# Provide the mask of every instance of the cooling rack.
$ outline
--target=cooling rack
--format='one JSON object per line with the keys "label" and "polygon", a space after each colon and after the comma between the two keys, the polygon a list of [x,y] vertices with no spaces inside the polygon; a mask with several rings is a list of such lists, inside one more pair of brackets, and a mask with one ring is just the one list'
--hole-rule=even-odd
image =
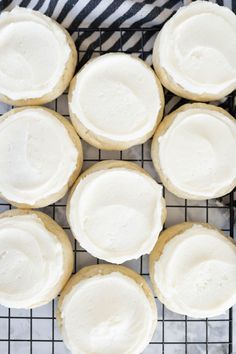
{"label": "cooling rack", "polygon": [[[233,312],[231,308],[226,314],[214,318],[197,320],[169,312],[156,298],[158,309],[158,328],[150,344],[143,354],[211,354],[224,353],[230,354],[233,350]],[[57,328],[55,316],[57,299],[49,304],[40,308],[31,310],[17,310],[0,307],[0,354],[64,354],[69,353],[63,343]],[[124,52],[136,55],[150,62],[153,42],[159,27],[139,29],[135,28],[111,29],[103,29],[81,28],[73,33],[79,55],[78,69],[92,57],[109,52]],[[211,222],[233,237],[234,233],[234,197],[233,193],[215,201],[205,201],[195,202],[177,198],[164,189],[164,195],[166,199],[168,215],[165,227],[178,222],[191,221]],[[159,182],[159,178],[153,168],[150,153],[150,141],[144,144],[122,152],[111,152],[98,150],[83,142],[84,152],[84,169],[99,161],[109,159],[117,159],[135,162],[146,169]],[[73,245],[75,266],[74,272],[83,266],[90,264],[100,263],[101,261],[92,257],[83,250],[73,238],[65,217],[66,197],[58,202],[42,210],[54,218],[67,232]],[[149,283],[148,262],[148,256],[143,256],[139,260],[127,262],[126,265],[139,272]],[[67,93],[65,93],[47,106],[57,111],[69,119],[67,104]],[[178,107],[186,101],[166,92],[166,113]],[[221,102],[213,102],[228,110],[231,114],[235,115],[235,92]],[[0,201],[0,211],[12,208],[9,204]],[[113,46],[108,48],[107,41],[111,36],[115,40]],[[0,105],[1,114],[12,107]],[[94,40],[86,45],[86,39],[92,36]],[[127,48],[125,47],[130,40],[133,44]]]}

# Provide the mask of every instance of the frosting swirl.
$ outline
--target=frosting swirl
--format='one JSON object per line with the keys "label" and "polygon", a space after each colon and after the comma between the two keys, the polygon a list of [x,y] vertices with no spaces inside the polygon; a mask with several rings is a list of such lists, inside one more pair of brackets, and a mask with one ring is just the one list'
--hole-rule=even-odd
{"label": "frosting swirl", "polygon": [[194,317],[207,317],[219,315],[223,313],[236,303],[236,246],[220,234],[218,230],[209,228],[198,224],[193,224],[193,226],[178,234],[169,240],[165,245],[161,255],[154,265],[154,280],[156,285],[160,292],[162,302],[172,311]]}
{"label": "frosting swirl", "polygon": [[62,320],[62,332],[64,340],[66,344],[73,354],[82,353],[91,354],[96,352],[98,354],[139,354],[147,345],[153,333],[153,326],[156,320],[156,314],[151,306],[149,301],[142,288],[133,279],[118,272],[113,272],[106,275],[98,275],[82,280],[76,285],[72,289],[65,297],[63,301],[61,314]]}
{"label": "frosting swirl", "polygon": [[76,168],[78,156],[78,151],[64,125],[54,116],[52,111],[37,107],[17,109],[10,112],[10,115],[3,116],[0,122],[0,191],[4,198],[16,203],[24,203],[32,206],[36,203],[62,190],[67,184],[69,179]]}
{"label": "frosting swirl", "polygon": [[159,156],[160,166],[164,175],[172,185],[173,193],[176,190],[188,194],[193,198],[197,197],[203,199],[212,198],[223,195],[230,191],[228,188],[233,189],[236,182],[236,166],[231,162],[236,160],[236,123],[221,111],[214,109],[210,109],[212,106],[203,105],[200,107],[193,105],[181,111],[177,111],[174,119],[166,131],[158,137],[159,149]]}
{"label": "frosting swirl", "polygon": [[119,167],[115,167],[89,173],[86,177],[82,176],[78,184],[72,193],[68,207],[68,220],[74,235],[85,249],[94,256],[110,262],[121,263],[127,260],[135,258],[136,259],[142,255],[150,252],[154,246],[163,225],[164,201],[162,197],[162,187],[155,182],[152,178],[142,173],[131,169]]}
{"label": "frosting swirl", "polygon": [[[75,121],[75,127],[78,119],[86,129],[103,138],[109,139],[116,142],[131,142],[136,139],[140,139],[154,130],[157,123],[158,115],[162,108],[161,99],[162,92],[157,82],[157,79],[153,71],[141,60],[126,54],[116,53],[109,53],[92,60],[86,64],[76,76],[72,90],[69,104],[71,112],[78,118],[72,116],[72,120]],[[81,135],[81,129],[78,130]]]}
{"label": "frosting swirl", "polygon": [[9,12],[3,12],[0,17],[0,93],[14,100],[35,98],[39,98],[51,92],[61,79],[65,69],[66,64],[71,54],[71,50],[66,38],[65,34],[56,23],[49,18],[32,10],[17,7]]}
{"label": "frosting swirl", "polygon": [[165,70],[170,80],[184,89],[189,92],[200,95],[215,95],[220,98],[228,94],[236,88],[236,17],[234,13],[225,7],[205,1],[194,1],[190,5],[180,8],[177,12],[163,27],[154,46],[153,59],[154,65],[158,73],[158,64]]}
{"label": "frosting swirl", "polygon": [[29,308],[37,306],[47,301],[51,290],[56,286],[63,273],[63,252],[61,243],[57,240],[56,236],[47,230],[40,218],[35,214],[29,214],[27,215],[20,215],[0,218],[0,302],[3,306],[18,308]]}

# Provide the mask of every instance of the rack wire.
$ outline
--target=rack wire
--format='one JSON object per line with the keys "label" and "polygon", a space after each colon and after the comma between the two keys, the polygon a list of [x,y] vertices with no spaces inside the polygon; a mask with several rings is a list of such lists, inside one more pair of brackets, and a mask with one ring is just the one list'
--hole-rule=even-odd
{"label": "rack wire", "polygon": [[[233,314],[231,308],[226,314],[210,319],[203,319],[197,320],[169,312],[156,298],[158,309],[158,328],[150,344],[143,354],[198,354],[202,353],[209,354],[225,353],[231,354],[233,350]],[[56,299],[49,304],[38,309],[28,310],[17,310],[0,307],[0,354],[64,354],[69,353],[66,349],[58,332],[55,317]],[[104,29],[81,28],[76,32],[75,39],[79,55],[78,69],[92,57],[109,52],[124,52],[139,56],[145,60],[150,61],[153,42],[159,27],[139,29],[133,28],[111,29]],[[175,223],[190,220],[194,221],[211,222],[233,237],[234,233],[234,196],[233,192],[217,201],[207,201],[195,202],[176,198],[164,188],[164,194],[166,198],[168,214],[166,226]],[[99,161],[109,159],[117,159],[135,162],[149,171],[158,182],[160,181],[153,168],[150,153],[150,141],[140,146],[135,147],[123,152],[110,152],[98,150],[83,142],[84,150],[84,169]],[[73,238],[65,217],[66,197],[58,202],[42,210],[48,214],[64,228],[70,237],[73,246],[75,263],[74,272],[83,266],[102,262],[86,253]],[[127,262],[126,265],[131,267],[137,271],[149,281],[148,264],[148,256],[143,256],[139,260]],[[66,101],[68,93],[64,94],[48,106],[54,109],[69,119]],[[187,101],[173,96],[170,92],[166,92],[166,110],[171,111]],[[226,109],[235,116],[235,92],[221,102],[215,102]],[[112,36],[116,38],[114,45],[110,48],[106,48],[106,40]],[[11,208],[10,204],[0,201],[0,211]],[[96,40],[86,46],[86,39],[93,36]],[[125,43],[133,38],[134,44],[127,49]],[[1,113],[11,108],[2,104]]]}

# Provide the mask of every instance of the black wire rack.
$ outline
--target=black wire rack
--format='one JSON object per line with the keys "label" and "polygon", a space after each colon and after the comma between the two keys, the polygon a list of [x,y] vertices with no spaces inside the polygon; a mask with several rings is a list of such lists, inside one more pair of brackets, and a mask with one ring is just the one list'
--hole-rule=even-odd
{"label": "black wire rack", "polygon": [[[209,319],[203,319],[197,320],[169,312],[156,298],[158,309],[158,329],[148,347],[143,353],[148,354],[212,354],[223,353],[231,354],[233,350],[233,313],[232,308],[224,315]],[[55,313],[57,300],[53,300],[50,304],[38,309],[28,310],[17,310],[0,307],[0,354],[64,354],[69,353],[64,346],[56,325]],[[78,69],[92,57],[109,52],[124,52],[139,56],[145,60],[150,61],[153,41],[160,27],[141,29],[132,28],[114,29],[104,29],[80,28],[76,33],[75,40],[79,55]],[[234,236],[234,196],[233,192],[216,202],[208,201],[196,202],[175,198],[164,188],[164,194],[166,198],[168,215],[167,224],[170,217],[174,217],[176,222],[189,221],[197,221],[208,222],[217,221],[217,215],[225,214],[225,225],[219,225],[225,233]],[[152,163],[150,155],[150,141],[142,145],[123,152],[110,152],[98,150],[89,146],[84,141],[84,169],[96,162],[110,158],[136,162],[152,174],[160,182],[152,167]],[[60,201],[42,210],[48,214],[62,226],[68,234],[73,245],[74,255],[74,272],[85,265],[101,262],[86,253],[73,238],[65,217],[66,197]],[[148,264],[147,256],[143,256],[137,261],[132,261],[125,264],[136,270],[149,281]],[[66,102],[68,93],[64,94],[48,106],[56,110],[67,118],[69,118]],[[186,100],[175,97],[170,92],[166,92],[166,110],[170,111],[182,105]],[[216,102],[235,116],[235,92],[221,102]],[[11,208],[9,204],[0,201],[0,211]],[[115,38],[112,47],[106,48],[106,42],[111,37]],[[86,45],[86,39],[92,36],[96,39]],[[133,43],[127,49],[125,43],[133,39]]]}

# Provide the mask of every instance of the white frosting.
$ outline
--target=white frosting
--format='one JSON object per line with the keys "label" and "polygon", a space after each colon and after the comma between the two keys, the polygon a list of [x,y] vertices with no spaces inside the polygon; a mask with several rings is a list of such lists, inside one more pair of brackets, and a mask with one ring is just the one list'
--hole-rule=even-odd
{"label": "white frosting", "polygon": [[153,60],[155,64],[155,56],[159,56],[160,65],[164,68],[173,81],[189,91],[198,94],[218,94],[227,90],[226,94],[230,92],[236,87],[236,18],[235,14],[226,8],[210,2],[196,1],[187,6],[182,8],[165,24],[155,45]]}
{"label": "white frosting", "polygon": [[75,236],[83,247],[90,253],[96,257],[110,262],[121,263],[127,260],[137,258],[146,253],[150,253],[155,244],[162,227],[162,221],[161,219],[163,210],[162,199],[162,187],[155,182],[152,178],[136,171],[123,168],[113,168],[111,169],[94,172],[82,179],[74,191],[70,201],[70,207],[68,215],[71,228]]}
{"label": "white frosting", "polygon": [[88,279],[80,281],[66,296],[63,301],[62,312],[62,333],[66,344],[73,354],[85,353],[88,354],[140,354],[146,346],[151,338],[154,330],[154,324],[156,320],[156,314],[154,314],[149,301],[141,287],[132,279],[118,272],[114,272],[107,275],[98,275]]}
{"label": "white frosting", "polygon": [[70,105],[71,110],[79,119],[85,127],[100,136],[117,141],[130,141],[144,136],[149,133],[155,127],[161,106],[159,90],[154,72],[149,68],[140,60],[129,55],[115,53],[104,55],[93,60],[84,66],[82,70],[78,73]]}
{"label": "white frosting", "polygon": [[212,198],[221,193],[223,189],[232,185],[236,178],[236,165],[232,162],[236,161],[236,123],[220,112],[205,108],[191,108],[178,114],[166,132],[158,138],[159,144],[159,154],[160,164],[164,174],[174,186],[180,190],[193,195],[208,198]]}
{"label": "white frosting", "polygon": [[69,179],[76,167],[77,162],[78,152],[71,139],[64,125],[49,112],[39,108],[29,108],[19,111],[0,121],[0,191],[6,199],[19,203],[26,203],[31,205],[60,191],[67,184]]}
{"label": "white frosting", "polygon": [[63,272],[63,252],[62,247],[55,235],[49,232],[45,227],[42,221],[35,215],[23,215],[11,217],[5,217],[0,219],[0,302],[3,306],[18,308],[28,308],[36,306],[43,302],[47,301],[47,297],[52,289],[58,282]]}
{"label": "white frosting", "polygon": [[0,93],[14,100],[22,99],[37,98],[42,96],[51,92],[58,83],[64,73],[65,67],[71,53],[71,50],[67,42],[66,36],[62,30],[55,23],[45,16],[40,16],[32,10],[17,7],[9,12],[3,12],[0,17]]}
{"label": "white frosting", "polygon": [[222,236],[218,231],[195,224],[195,225],[168,241],[159,259],[155,264],[154,273],[155,282],[161,293],[164,304],[172,311],[194,317],[206,317],[215,316],[223,313],[236,303],[236,247],[229,241]]}

